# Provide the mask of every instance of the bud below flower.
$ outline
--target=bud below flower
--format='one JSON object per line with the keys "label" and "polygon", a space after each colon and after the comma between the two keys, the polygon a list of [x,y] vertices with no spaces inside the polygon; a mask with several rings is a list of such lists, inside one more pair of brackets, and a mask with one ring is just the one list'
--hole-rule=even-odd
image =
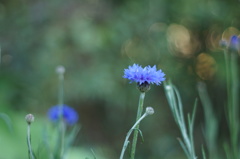
{"label": "bud below flower", "polygon": [[27,114],[25,117],[26,122],[30,125],[34,120],[34,116],[31,114]]}
{"label": "bud below flower", "polygon": [[56,73],[60,74],[64,74],[65,72],[65,67],[60,65],[61,66],[57,66],[56,69]]}
{"label": "bud below flower", "polygon": [[219,47],[226,48],[228,47],[228,42],[225,40],[220,40],[219,44],[221,46]]}
{"label": "bud below flower", "polygon": [[149,115],[153,115],[154,113],[154,109],[151,107],[147,107],[146,110],[146,114]]}
{"label": "bud below flower", "polygon": [[140,85],[138,82],[137,87],[141,92],[146,92],[150,90],[150,84],[147,82],[145,82],[141,84]]}

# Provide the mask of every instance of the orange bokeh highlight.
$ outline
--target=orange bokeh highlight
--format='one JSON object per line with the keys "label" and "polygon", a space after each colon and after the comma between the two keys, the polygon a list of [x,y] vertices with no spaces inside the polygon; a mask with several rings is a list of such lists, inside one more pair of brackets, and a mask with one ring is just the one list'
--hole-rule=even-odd
{"label": "orange bokeh highlight", "polygon": [[196,59],[196,63],[195,68],[196,74],[203,80],[211,80],[214,76],[217,70],[217,67],[216,62],[213,57],[208,54],[204,53],[202,53],[198,55]]}
{"label": "orange bokeh highlight", "polygon": [[167,37],[168,45],[169,49],[174,55],[187,58],[192,57],[194,54],[198,49],[200,45],[199,41],[194,37],[188,29],[182,25],[176,24],[172,24],[168,27],[167,32]]}

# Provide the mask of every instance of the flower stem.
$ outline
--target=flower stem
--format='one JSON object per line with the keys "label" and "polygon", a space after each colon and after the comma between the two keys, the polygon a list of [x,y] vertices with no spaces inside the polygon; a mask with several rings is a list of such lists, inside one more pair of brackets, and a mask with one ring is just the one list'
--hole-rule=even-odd
{"label": "flower stem", "polygon": [[58,103],[60,107],[60,112],[59,110],[60,116],[61,121],[63,117],[63,106],[64,100],[63,102],[64,98],[64,74],[63,73],[59,73],[59,84],[58,99]]}
{"label": "flower stem", "polygon": [[238,68],[237,56],[235,52],[233,52],[232,51],[230,60],[231,76],[231,105],[231,121],[231,141],[233,152],[234,158],[237,158],[238,154],[238,141],[239,127],[238,123],[239,117],[238,99],[239,95],[239,90],[238,92],[239,85],[238,80],[239,82],[238,76],[238,72],[237,68]]}
{"label": "flower stem", "polygon": [[227,116],[228,118],[228,122],[231,123],[231,119],[230,115],[231,117],[232,107],[232,102],[231,97],[232,99],[231,83],[231,77],[230,72],[231,74],[230,64],[230,60],[229,53],[226,48],[224,51],[225,64],[226,68],[226,75],[227,91],[227,106],[228,112]]}
{"label": "flower stem", "polygon": [[[130,154],[130,159],[134,159],[136,150],[136,147],[138,135],[139,123],[138,123],[135,128],[134,133],[132,145],[131,156]],[[136,122],[141,118],[143,109],[143,105],[145,96],[145,92],[141,92],[139,99],[138,109],[137,113]]]}
{"label": "flower stem", "polygon": [[64,157],[64,150],[65,136],[65,124],[62,119],[60,122],[60,126],[59,124],[60,128],[60,141],[61,139],[60,144],[60,159],[63,159]]}
{"label": "flower stem", "polygon": [[31,137],[30,128],[30,124],[28,124],[27,131],[27,141],[28,149],[29,159],[34,159],[34,156],[32,151],[31,142]]}
{"label": "flower stem", "polygon": [[230,51],[225,49],[224,53],[226,65],[226,70],[227,90],[227,110],[228,110],[227,114],[230,133],[231,152],[232,158],[237,158],[238,154],[238,144],[239,136],[238,138],[239,131],[239,127],[238,123],[239,117],[239,110],[238,106],[239,102],[238,103],[239,92],[238,87],[239,89],[239,78],[238,69],[237,52],[233,51]]}
{"label": "flower stem", "polygon": [[136,127],[140,124],[139,123],[149,114],[145,113],[139,118],[140,119],[136,121],[136,122],[128,132],[126,137],[124,143],[120,157],[120,159],[123,159],[125,151],[128,145],[129,141],[128,140],[130,136],[134,129],[135,131]]}
{"label": "flower stem", "polygon": [[65,138],[64,140],[65,132],[65,125],[63,117],[63,112],[64,96],[64,74],[65,70],[63,66],[58,66],[58,69],[61,69],[57,71],[57,72],[59,76],[59,85],[58,98],[59,110],[60,108],[59,112],[60,116],[59,123],[59,131],[60,147],[59,154],[58,154],[60,158],[61,159],[63,159],[64,153],[64,146]]}
{"label": "flower stem", "polygon": [[59,129],[60,141],[60,159],[63,159],[64,151],[64,142],[65,128],[63,118],[63,103],[64,89],[63,85],[64,81],[64,77],[63,74],[60,74],[59,77],[59,97],[58,101],[59,99],[60,113]]}

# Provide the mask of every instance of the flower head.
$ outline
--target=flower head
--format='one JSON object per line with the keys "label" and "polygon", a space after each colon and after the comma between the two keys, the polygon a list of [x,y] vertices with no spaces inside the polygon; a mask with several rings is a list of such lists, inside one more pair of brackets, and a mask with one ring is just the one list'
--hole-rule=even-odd
{"label": "flower head", "polygon": [[149,84],[153,84],[160,85],[163,80],[164,82],[165,78],[165,74],[161,71],[163,70],[157,70],[155,64],[153,67],[149,66],[143,67],[137,64],[133,64],[133,66],[129,66],[129,68],[124,70],[124,74],[123,78],[126,78],[130,80],[130,82],[135,82],[141,85],[145,83]]}
{"label": "flower head", "polygon": [[75,124],[78,120],[79,117],[77,112],[72,108],[66,105],[63,105],[63,107],[58,106],[60,105],[58,105],[51,107],[48,111],[48,117],[51,121],[56,122],[60,119],[61,113],[60,115],[61,111],[61,108],[63,109],[62,111],[62,115],[64,120],[67,124],[71,125]]}
{"label": "flower head", "polygon": [[229,45],[229,49],[233,51],[239,51],[240,49],[240,40],[238,36],[235,35],[231,37]]}
{"label": "flower head", "polygon": [[231,36],[229,40],[221,40],[220,42],[220,46],[223,46],[221,47],[226,48],[230,51],[234,51],[239,52],[240,50],[240,38],[236,35],[232,35],[234,36]]}

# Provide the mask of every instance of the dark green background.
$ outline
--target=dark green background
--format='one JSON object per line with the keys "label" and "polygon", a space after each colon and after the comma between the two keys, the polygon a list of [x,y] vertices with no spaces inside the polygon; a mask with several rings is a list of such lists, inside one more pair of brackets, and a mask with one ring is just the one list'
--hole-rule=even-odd
{"label": "dark green background", "polygon": [[[217,46],[213,47],[209,40],[209,35],[216,33],[215,43],[227,28],[232,27],[238,29],[240,25],[240,16],[239,1],[235,0],[134,0],[8,0],[0,0],[0,41],[1,53],[0,76],[0,112],[8,114],[12,122],[12,132],[4,121],[0,120],[0,159],[27,159],[27,145],[25,140],[26,124],[24,118],[27,113],[35,114],[35,121],[32,126],[32,139],[34,150],[41,144],[41,136],[46,120],[46,113],[49,107],[57,104],[58,81],[55,69],[59,64],[66,67],[65,80],[65,96],[64,103],[75,108],[80,115],[79,125],[81,125],[81,129],[74,144],[74,149],[69,152],[73,156],[68,159],[79,159],[92,158],[91,149],[95,151],[97,159],[110,159],[119,158],[125,135],[134,122],[136,114],[139,93],[134,83],[129,84],[127,80],[122,78],[123,70],[135,62],[143,66],[150,65],[155,65],[166,73],[166,78],[171,80],[179,88],[183,101],[185,113],[191,112],[194,101],[198,96],[196,85],[198,81],[206,82],[214,104],[214,109],[221,124],[219,131],[219,141],[227,139],[228,135],[224,114],[224,105],[226,93],[223,53]],[[141,127],[144,137],[144,143],[139,142],[136,154],[136,159],[182,159],[186,158],[177,140],[181,135],[174,121],[165,97],[163,86],[157,86],[153,85],[151,90],[146,94],[145,106],[152,106],[155,110],[155,114],[142,122]],[[178,50],[174,50],[169,41],[169,27],[174,25],[185,28],[191,35],[190,44],[190,48],[196,45],[189,55],[183,55]],[[204,51],[215,59],[214,67],[216,71],[211,78],[203,80],[201,75],[197,74],[196,66],[197,56]],[[204,124],[204,118],[200,101],[197,110],[195,133],[197,154],[201,159],[201,148],[205,143],[202,131]]]}

